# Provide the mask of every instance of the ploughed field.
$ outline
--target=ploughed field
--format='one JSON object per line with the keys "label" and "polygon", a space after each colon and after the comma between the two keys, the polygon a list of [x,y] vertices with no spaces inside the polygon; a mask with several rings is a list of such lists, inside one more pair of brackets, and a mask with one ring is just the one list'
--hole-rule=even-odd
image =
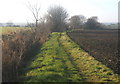
{"label": "ploughed field", "polygon": [[104,64],[113,70],[117,73],[120,74],[118,70],[119,70],[120,67],[118,66],[119,64],[117,63],[120,63],[120,57],[118,55],[119,50],[120,50],[118,46],[118,32],[120,31],[116,30],[77,30],[75,31],[70,32],[66,33],[70,36],[70,38],[73,40],[82,48],[90,54],[96,59]]}

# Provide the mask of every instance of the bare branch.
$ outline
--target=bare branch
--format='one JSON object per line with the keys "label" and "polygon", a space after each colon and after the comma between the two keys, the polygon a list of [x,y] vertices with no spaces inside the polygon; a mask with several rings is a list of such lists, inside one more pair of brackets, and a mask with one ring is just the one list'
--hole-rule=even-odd
{"label": "bare branch", "polygon": [[34,19],[35,19],[35,23],[36,27],[38,26],[38,22],[40,17],[39,18],[40,6],[39,7],[37,3],[34,5],[32,5],[28,2],[29,5],[27,6],[33,15]]}

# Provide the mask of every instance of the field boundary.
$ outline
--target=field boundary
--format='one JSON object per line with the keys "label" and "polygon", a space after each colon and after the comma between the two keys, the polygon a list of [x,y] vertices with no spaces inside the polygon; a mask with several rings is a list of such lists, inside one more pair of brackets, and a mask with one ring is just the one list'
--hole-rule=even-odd
{"label": "field boundary", "polygon": [[107,67],[100,62],[96,60],[86,52],[79,47],[79,45],[78,45],[69,38],[66,34],[67,33],[62,33],[60,40],[62,45],[66,51],[68,53],[69,53],[76,65],[80,70],[82,75],[83,75],[87,82],[99,82],[97,81],[101,82],[112,81],[117,82],[119,81],[118,76],[118,75],[114,73],[111,69]]}

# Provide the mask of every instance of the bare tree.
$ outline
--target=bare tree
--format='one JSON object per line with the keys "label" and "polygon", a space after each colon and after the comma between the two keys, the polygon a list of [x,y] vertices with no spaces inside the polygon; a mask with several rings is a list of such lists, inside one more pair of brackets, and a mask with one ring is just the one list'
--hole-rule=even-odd
{"label": "bare tree", "polygon": [[38,22],[40,17],[40,5],[39,7],[37,3],[33,5],[32,5],[29,3],[28,7],[29,9],[32,13],[35,20],[35,26],[37,27],[38,26]]}
{"label": "bare tree", "polygon": [[83,15],[76,15],[72,16],[69,20],[70,20],[70,27],[75,29],[76,27],[76,29],[81,28],[82,28],[84,23],[85,23],[86,19]]}
{"label": "bare tree", "polygon": [[47,21],[51,23],[52,27],[52,31],[58,31],[56,32],[61,31],[62,31],[66,30],[66,26],[65,28],[66,24],[66,19],[68,16],[68,14],[66,10],[61,6],[52,6],[54,7],[50,7],[48,10]]}

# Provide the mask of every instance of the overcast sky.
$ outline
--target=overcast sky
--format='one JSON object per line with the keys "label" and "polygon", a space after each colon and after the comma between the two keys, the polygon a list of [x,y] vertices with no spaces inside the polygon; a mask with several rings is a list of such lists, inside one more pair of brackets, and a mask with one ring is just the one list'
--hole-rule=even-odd
{"label": "overcast sky", "polygon": [[54,5],[60,5],[62,6],[68,11],[69,15],[69,16],[76,15],[83,15],[88,18],[92,16],[98,16],[99,21],[102,22],[118,22],[118,1],[120,0],[0,0],[0,23],[5,23],[9,21],[11,21],[15,23],[20,23],[29,21],[30,22],[32,21],[33,17],[32,13],[30,11],[27,7],[28,6],[26,6],[28,2],[32,4],[34,4],[38,2],[38,3],[41,7],[41,16],[46,13],[47,10],[49,6]]}

